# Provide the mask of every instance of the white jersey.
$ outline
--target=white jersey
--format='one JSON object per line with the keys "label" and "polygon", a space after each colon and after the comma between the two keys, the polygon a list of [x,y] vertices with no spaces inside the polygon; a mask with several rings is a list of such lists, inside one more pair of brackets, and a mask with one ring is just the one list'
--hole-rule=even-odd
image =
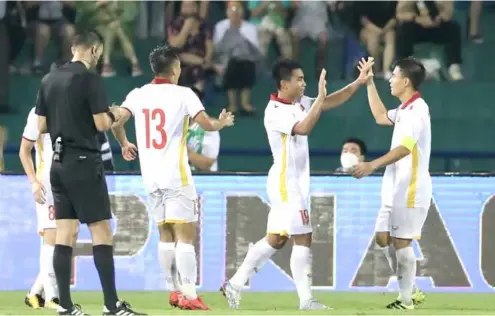
{"label": "white jersey", "polygon": [[130,92],[122,106],[128,109],[134,117],[135,121],[136,138],[142,175],[146,191],[151,193],[159,189],[179,189],[185,187],[194,187],[191,171],[189,164],[186,143],[189,121],[189,117],[193,118],[205,108],[192,89],[172,84],[167,80],[161,79],[155,79],[152,84],[147,84]]}
{"label": "white jersey", "polygon": [[27,140],[35,143],[35,148],[36,156],[35,163],[37,172],[36,173],[38,180],[40,180],[45,187],[50,188],[50,171],[52,160],[53,153],[52,144],[49,133],[42,134],[40,135],[38,128],[38,118],[35,112],[35,107],[29,113],[26,125],[24,129],[22,137]]}
{"label": "white jersey", "polygon": [[282,99],[278,98],[276,94],[272,94],[265,111],[264,123],[273,157],[273,164],[269,171],[267,183],[267,189],[272,205],[278,203],[287,203],[289,200],[294,201],[296,207],[302,210],[306,209],[309,195],[310,175],[310,170],[308,140],[307,136],[292,134],[293,128],[297,123],[305,118],[313,100],[305,96],[298,102],[292,104]]}
{"label": "white jersey", "polygon": [[432,194],[432,183],[429,171],[429,167],[431,147],[431,128],[429,108],[426,102],[417,93],[411,99],[395,109],[388,111],[388,117],[394,124],[394,128],[391,145],[391,150],[401,145],[411,150],[411,154],[405,157],[397,162],[386,167],[382,187],[382,204],[387,206],[413,208],[420,207],[429,207],[431,202]]}

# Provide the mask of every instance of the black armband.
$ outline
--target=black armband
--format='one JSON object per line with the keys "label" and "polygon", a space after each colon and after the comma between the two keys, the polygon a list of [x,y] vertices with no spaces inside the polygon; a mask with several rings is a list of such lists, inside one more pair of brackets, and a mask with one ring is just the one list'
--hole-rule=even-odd
{"label": "black armband", "polygon": [[110,112],[106,112],[106,113],[110,118],[112,121],[113,124],[116,120],[115,116],[112,112],[108,111]]}

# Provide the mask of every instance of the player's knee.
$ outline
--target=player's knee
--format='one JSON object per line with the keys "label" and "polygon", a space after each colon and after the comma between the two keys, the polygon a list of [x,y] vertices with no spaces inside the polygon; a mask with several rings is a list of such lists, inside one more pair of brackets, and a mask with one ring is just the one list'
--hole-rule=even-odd
{"label": "player's knee", "polygon": [[297,235],[293,236],[293,239],[294,245],[302,246],[310,248],[312,241],[312,233],[307,233],[309,234]]}
{"label": "player's knee", "polygon": [[56,241],[56,230],[54,229],[45,229],[43,233],[43,243],[47,245],[55,245]]}
{"label": "player's knee", "polygon": [[158,229],[160,238],[160,241],[166,243],[173,243],[176,241],[174,235],[173,231],[173,227],[169,224],[165,223],[158,225]]}
{"label": "player's knee", "polygon": [[192,244],[195,242],[196,236],[196,227],[197,223],[195,222],[190,222],[192,223],[188,223],[174,224],[174,232],[176,241],[179,242],[188,244]]}
{"label": "player's knee", "polygon": [[63,245],[72,246],[74,237],[74,234],[77,234],[79,225],[77,220],[67,219],[60,219],[62,220],[57,220],[56,225],[56,244]]}
{"label": "player's knee", "polygon": [[267,234],[266,239],[267,243],[273,248],[275,249],[279,249],[283,248],[288,240],[288,236],[285,236],[273,234]]}
{"label": "player's knee", "polygon": [[391,244],[391,241],[390,236],[388,232],[377,232],[375,236],[375,241],[378,246],[382,247],[386,247]]}
{"label": "player's knee", "polygon": [[102,220],[88,225],[90,232],[91,232],[92,240],[93,245],[112,245],[113,241],[113,234],[111,229],[109,220]]}

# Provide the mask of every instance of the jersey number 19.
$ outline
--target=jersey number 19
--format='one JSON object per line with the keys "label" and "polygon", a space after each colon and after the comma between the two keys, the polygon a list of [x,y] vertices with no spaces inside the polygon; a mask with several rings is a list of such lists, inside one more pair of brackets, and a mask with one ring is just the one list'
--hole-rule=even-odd
{"label": "jersey number 19", "polygon": [[[145,136],[146,148],[162,149],[166,146],[167,142],[167,136],[166,132],[164,128],[165,126],[166,118],[164,110],[159,108],[152,109],[154,110],[146,109],[142,110],[145,117]],[[151,127],[152,123],[154,128],[159,134],[154,136],[152,139],[151,134]]]}

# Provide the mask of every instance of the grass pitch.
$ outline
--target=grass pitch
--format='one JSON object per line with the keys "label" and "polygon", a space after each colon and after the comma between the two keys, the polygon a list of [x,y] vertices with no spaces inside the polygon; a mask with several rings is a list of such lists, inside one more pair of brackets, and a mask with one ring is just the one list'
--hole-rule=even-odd
{"label": "grass pitch", "polygon": [[[233,311],[229,309],[224,298],[220,293],[210,292],[200,293],[205,302],[213,309],[207,312],[197,311],[183,311],[171,308],[168,304],[168,292],[119,292],[120,298],[129,301],[136,310],[153,315],[197,314],[222,315],[297,315],[305,314],[316,315],[394,315],[407,313],[409,315],[495,315],[495,294],[489,294],[427,293],[426,302],[413,311],[398,311],[388,310],[383,307],[395,298],[396,294],[367,293],[315,292],[315,296],[324,303],[335,308],[331,311],[309,312],[302,312],[298,310],[298,299],[296,293],[271,293],[249,292],[244,293],[240,311]],[[24,305],[25,292],[6,292],[0,292],[0,315],[54,315],[56,311],[48,310],[33,310]],[[98,292],[73,292],[73,302],[82,305],[84,311],[92,315],[101,315],[102,307],[102,294]]]}

